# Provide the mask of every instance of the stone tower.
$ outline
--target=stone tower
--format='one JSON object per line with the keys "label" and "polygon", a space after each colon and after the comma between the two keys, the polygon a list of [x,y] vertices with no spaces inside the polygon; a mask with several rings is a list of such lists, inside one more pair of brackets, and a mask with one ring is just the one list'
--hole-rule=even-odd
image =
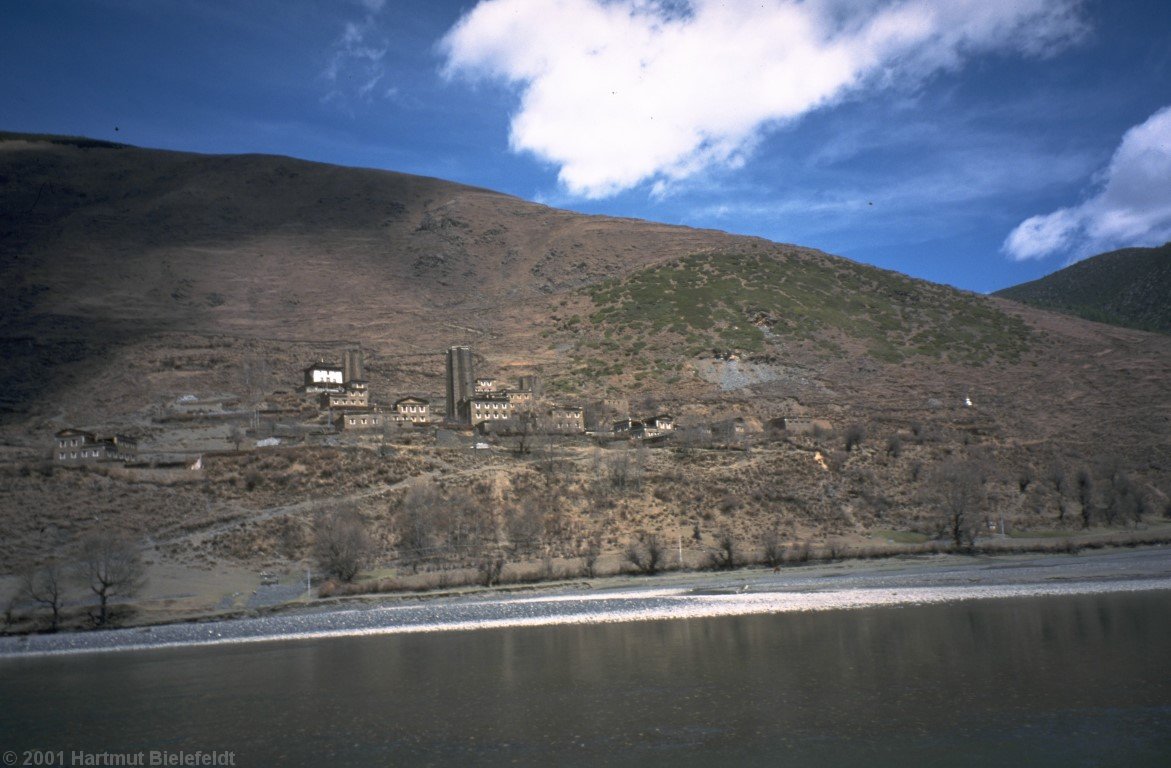
{"label": "stone tower", "polygon": [[469,424],[470,416],[466,408],[461,407],[465,402],[471,399],[474,393],[474,373],[472,352],[469,346],[452,346],[446,352],[446,419],[451,422]]}

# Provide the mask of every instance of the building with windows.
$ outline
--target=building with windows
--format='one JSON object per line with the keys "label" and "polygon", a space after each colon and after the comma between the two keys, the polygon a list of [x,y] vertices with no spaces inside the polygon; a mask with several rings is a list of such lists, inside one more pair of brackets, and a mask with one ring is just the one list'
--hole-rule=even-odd
{"label": "building with windows", "polygon": [[542,430],[548,433],[559,434],[582,434],[585,430],[584,411],[582,407],[570,406],[552,406],[546,413],[542,421]]}
{"label": "building with windows", "polygon": [[465,402],[464,407],[467,418],[465,423],[475,426],[484,421],[510,419],[514,414],[513,406],[506,393],[482,393]]}
{"label": "building with windows", "polygon": [[401,424],[426,424],[430,423],[429,401],[422,398],[407,396],[396,401],[393,405],[394,410],[391,416],[392,420]]}
{"label": "building with windows", "polygon": [[304,382],[303,391],[308,394],[329,393],[335,393],[344,391],[344,368],[340,366],[321,360],[304,369]]}
{"label": "building with windows", "polygon": [[122,435],[115,435],[109,438],[100,438],[92,432],[74,429],[64,429],[55,434],[54,460],[61,462],[113,461],[127,461],[137,458],[138,448],[136,440]]}
{"label": "building with windows", "polygon": [[362,431],[381,430],[385,423],[385,415],[381,410],[373,409],[369,410],[356,410],[343,412],[334,422],[338,430],[347,432],[354,431]]}

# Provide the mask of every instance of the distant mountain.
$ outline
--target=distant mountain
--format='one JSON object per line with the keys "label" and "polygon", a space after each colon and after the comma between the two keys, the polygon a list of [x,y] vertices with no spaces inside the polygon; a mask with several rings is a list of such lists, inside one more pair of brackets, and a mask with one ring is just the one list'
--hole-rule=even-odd
{"label": "distant mountain", "polygon": [[1090,320],[1139,329],[1171,334],[1171,242],[1156,248],[1128,248],[1099,255],[1077,263],[1040,279],[997,291],[994,295],[1042,308],[1076,315]]}

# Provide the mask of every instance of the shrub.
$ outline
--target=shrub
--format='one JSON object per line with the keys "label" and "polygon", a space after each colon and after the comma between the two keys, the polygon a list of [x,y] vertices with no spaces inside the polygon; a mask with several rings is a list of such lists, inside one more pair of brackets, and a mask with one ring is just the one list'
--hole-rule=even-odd
{"label": "shrub", "polygon": [[861,424],[855,423],[848,426],[845,432],[844,444],[844,448],[847,452],[852,451],[855,447],[860,447],[866,436],[865,428]]}

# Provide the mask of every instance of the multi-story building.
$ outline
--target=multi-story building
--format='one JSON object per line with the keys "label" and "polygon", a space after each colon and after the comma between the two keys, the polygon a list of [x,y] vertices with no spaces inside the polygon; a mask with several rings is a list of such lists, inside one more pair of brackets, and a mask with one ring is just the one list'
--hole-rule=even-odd
{"label": "multi-story building", "polygon": [[323,409],[343,410],[350,409],[368,409],[370,405],[369,400],[369,393],[365,382],[352,382],[343,391],[336,393],[322,393],[321,398],[321,405]]}
{"label": "multi-story building", "polygon": [[532,411],[534,404],[534,393],[530,390],[519,389],[517,390],[507,390],[505,393],[515,412],[519,413]]}
{"label": "multi-story building", "polygon": [[421,398],[408,396],[398,400],[393,404],[394,412],[391,418],[396,422],[410,424],[430,424],[429,400]]}
{"label": "multi-story building", "polygon": [[111,461],[127,461],[137,457],[137,443],[134,439],[121,435],[115,435],[109,438],[98,438],[94,433],[82,430],[65,429],[56,433],[54,457],[56,461],[69,462],[96,461],[106,460]]}
{"label": "multi-story building", "polygon": [[579,434],[585,431],[584,416],[584,408],[573,406],[554,406],[547,411],[543,423],[543,431],[559,434]]}
{"label": "multi-story building", "polygon": [[372,409],[370,410],[356,410],[343,412],[334,422],[338,429],[344,431],[368,431],[381,429],[385,423],[385,415],[381,410]]}
{"label": "multi-story building", "polygon": [[475,426],[484,421],[510,419],[514,414],[514,409],[507,395],[503,393],[482,393],[465,402],[466,423]]}

